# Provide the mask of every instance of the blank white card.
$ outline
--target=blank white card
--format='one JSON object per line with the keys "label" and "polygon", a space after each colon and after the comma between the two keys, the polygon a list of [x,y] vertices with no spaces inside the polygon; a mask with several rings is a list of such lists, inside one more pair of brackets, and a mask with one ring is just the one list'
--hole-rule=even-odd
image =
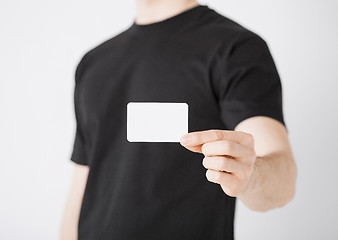
{"label": "blank white card", "polygon": [[179,142],[181,136],[188,133],[188,103],[160,102],[129,102],[127,105],[127,140],[130,142]]}

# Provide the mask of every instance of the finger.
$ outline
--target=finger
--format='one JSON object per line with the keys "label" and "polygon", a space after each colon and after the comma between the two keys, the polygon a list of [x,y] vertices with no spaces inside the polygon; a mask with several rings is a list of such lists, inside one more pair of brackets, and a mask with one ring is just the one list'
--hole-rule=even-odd
{"label": "finger", "polygon": [[237,193],[235,189],[239,189],[239,185],[235,175],[232,174],[208,169],[206,172],[206,176],[208,180],[209,181],[218,184],[220,184],[223,190],[226,194],[230,196],[235,197]]}
{"label": "finger", "polygon": [[233,157],[238,158],[245,156],[247,151],[246,147],[235,142],[227,140],[219,140],[221,141],[208,142],[202,145],[201,148],[202,153],[206,156],[224,155],[228,155]]}
{"label": "finger", "polygon": [[189,150],[193,152],[202,153],[201,146],[202,148],[202,145],[194,146],[189,146],[181,145],[184,147]]}
{"label": "finger", "polygon": [[180,143],[184,146],[197,146],[211,141],[226,140],[230,140],[239,143],[246,141],[247,133],[242,132],[238,131],[233,131],[223,130],[212,129],[208,130],[192,132],[182,135],[180,139]]}
{"label": "finger", "polygon": [[220,171],[224,171],[232,173],[237,173],[241,171],[242,167],[241,168],[242,165],[237,160],[225,157],[219,156],[215,156],[217,157],[204,157],[202,163],[203,166],[208,169]]}

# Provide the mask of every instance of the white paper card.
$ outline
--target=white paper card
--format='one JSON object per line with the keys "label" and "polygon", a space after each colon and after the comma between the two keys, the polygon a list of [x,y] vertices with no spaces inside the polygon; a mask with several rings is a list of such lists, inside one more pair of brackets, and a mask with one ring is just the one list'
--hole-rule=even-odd
{"label": "white paper card", "polygon": [[127,105],[127,140],[130,142],[179,142],[181,136],[188,133],[188,103],[155,102],[129,102]]}

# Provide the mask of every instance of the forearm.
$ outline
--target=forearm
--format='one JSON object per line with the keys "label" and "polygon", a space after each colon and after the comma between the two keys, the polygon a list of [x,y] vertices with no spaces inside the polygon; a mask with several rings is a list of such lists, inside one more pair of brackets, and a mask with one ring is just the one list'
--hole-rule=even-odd
{"label": "forearm", "polygon": [[77,211],[75,212],[72,208],[72,206],[68,203],[66,203],[66,205],[64,208],[63,216],[62,217],[61,224],[59,232],[59,240],[75,240],[78,238],[77,231],[78,217],[79,215]]}
{"label": "forearm", "polygon": [[295,191],[296,167],[291,153],[285,152],[275,152],[275,153],[260,157],[260,156],[257,157],[254,165],[254,169],[245,191],[237,197],[239,199],[248,207],[253,210],[260,211],[266,211],[277,207],[281,207],[285,205],[293,198]]}
{"label": "forearm", "polygon": [[84,165],[74,164],[72,179],[63,211],[60,228],[59,235],[59,240],[73,240],[78,239],[78,224],[81,207],[85,189],[88,175],[89,171],[89,167]]}

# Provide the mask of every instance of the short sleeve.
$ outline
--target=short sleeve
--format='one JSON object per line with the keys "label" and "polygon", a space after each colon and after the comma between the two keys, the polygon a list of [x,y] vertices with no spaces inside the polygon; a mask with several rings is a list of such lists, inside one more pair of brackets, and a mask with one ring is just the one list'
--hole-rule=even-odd
{"label": "short sleeve", "polygon": [[73,93],[74,105],[76,124],[76,128],[75,135],[73,143],[73,147],[70,160],[78,164],[84,165],[88,165],[88,157],[86,151],[87,151],[86,146],[86,141],[83,124],[83,113],[82,109],[83,107],[83,103],[81,102],[79,97],[81,89],[81,77],[83,70],[84,66],[85,55],[81,60],[77,66],[76,68],[75,75],[75,85]]}
{"label": "short sleeve", "polygon": [[248,118],[256,116],[266,116],[277,120],[286,127],[283,116],[282,95],[282,88],[280,78],[276,67],[268,46],[266,42],[259,36],[255,34],[242,39],[231,46],[221,58],[223,60],[218,63],[218,73],[214,75],[219,77],[218,82],[218,100],[221,114],[221,118],[227,129],[232,130],[242,121]]}

